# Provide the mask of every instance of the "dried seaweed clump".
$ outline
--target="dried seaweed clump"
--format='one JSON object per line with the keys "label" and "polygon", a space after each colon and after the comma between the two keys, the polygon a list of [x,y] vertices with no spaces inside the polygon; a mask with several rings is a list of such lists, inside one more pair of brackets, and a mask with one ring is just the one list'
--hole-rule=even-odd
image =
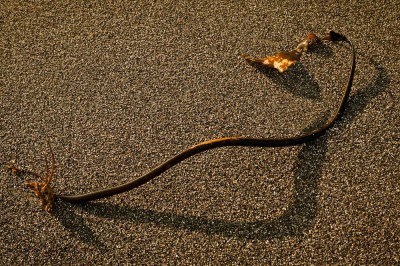
{"label": "dried seaweed clump", "polygon": [[39,181],[30,181],[25,183],[27,187],[29,187],[40,200],[40,204],[47,212],[51,213],[54,205],[55,197],[54,192],[50,184],[54,175],[55,169],[55,162],[54,155],[50,145],[48,141],[48,144],[51,155],[51,170],[49,171],[48,161],[45,155],[46,169],[46,175]]}
{"label": "dried seaweed clump", "polygon": [[251,64],[255,63],[260,64],[264,66],[269,68],[273,68],[277,69],[281,73],[285,71],[290,67],[295,64],[299,61],[303,53],[307,52],[308,49],[315,44],[322,42],[314,33],[310,33],[306,38],[297,45],[297,47],[289,52],[285,51],[281,51],[276,54],[272,56],[268,56],[263,58],[255,58],[251,56],[247,55],[242,55],[243,58],[247,60]]}
{"label": "dried seaweed clump", "polygon": [[[50,184],[54,175],[55,169],[55,162],[54,155],[50,145],[48,141],[51,154],[51,161],[52,163],[51,168],[49,171],[48,161],[45,155],[46,167],[46,173],[44,177],[42,177],[40,181],[26,181],[25,184],[28,187],[33,191],[34,195],[40,199],[40,204],[46,211],[50,213],[52,212],[55,199],[55,195],[53,190]],[[37,177],[41,177],[38,174],[31,171],[22,170],[18,168],[12,163],[5,164],[5,168],[15,175],[20,175],[25,174]]]}

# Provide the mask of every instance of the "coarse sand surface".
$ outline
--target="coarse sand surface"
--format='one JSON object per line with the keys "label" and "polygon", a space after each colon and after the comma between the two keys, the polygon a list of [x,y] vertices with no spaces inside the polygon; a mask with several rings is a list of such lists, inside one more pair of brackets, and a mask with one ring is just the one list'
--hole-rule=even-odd
{"label": "coarse sand surface", "polygon": [[25,1],[3,0],[0,4],[0,163],[14,162],[20,168],[46,174],[44,156],[49,157],[48,138],[55,156],[56,170],[52,184],[56,193],[70,194],[88,192],[129,181],[140,176],[168,158],[197,143],[211,139],[229,136],[280,137],[296,136],[316,127],[333,113],[346,84],[350,68],[349,45],[328,43],[302,57],[301,62],[283,74],[261,72],[247,64],[239,55],[244,54],[260,57],[291,49],[311,31],[321,36],[328,30],[334,30],[347,36],[356,46],[357,66],[351,95],[343,116],[324,136],[303,145],[282,148],[228,147],[211,150],[189,158],[143,186],[123,194],[83,204],[72,204],[57,200],[52,214],[46,213],[23,181],[33,176],[17,176],[0,167],[0,265],[400,265],[400,55],[400,1],[292,1],[286,0],[258,1]]}

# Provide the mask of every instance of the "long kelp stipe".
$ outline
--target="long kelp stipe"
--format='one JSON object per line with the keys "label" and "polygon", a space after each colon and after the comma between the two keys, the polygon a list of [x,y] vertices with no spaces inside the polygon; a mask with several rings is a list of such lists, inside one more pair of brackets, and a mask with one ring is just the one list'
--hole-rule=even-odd
{"label": "long kelp stipe", "polygon": [[[54,195],[50,182],[54,174],[55,164],[54,156],[50,148],[52,159],[52,164],[50,172],[46,163],[46,175],[40,182],[29,182],[28,185],[40,199],[46,211],[51,211],[55,196],[62,200],[75,203],[84,202],[103,198],[126,192],[135,188],[148,182],[175,165],[192,156],[201,152],[219,147],[234,146],[278,147],[299,145],[315,139],[324,134],[335,122],[341,115],[348,100],[354,76],[355,66],[355,52],[353,44],[343,35],[331,31],[328,35],[321,38],[314,34],[310,34],[303,40],[292,50],[288,52],[283,51],[271,56],[263,58],[256,58],[246,55],[241,55],[248,63],[260,65],[267,68],[276,69],[280,72],[283,72],[298,62],[303,54],[311,48],[320,44],[324,41],[340,42],[345,42],[349,44],[351,49],[351,65],[348,78],[347,85],[337,106],[337,108],[330,118],[320,127],[310,132],[299,136],[287,138],[263,138],[241,137],[229,137],[214,139],[202,142],[187,149],[157,166],[142,176],[132,181],[112,187],[84,194],[72,195],[68,195],[60,194]],[[10,171],[18,172],[20,170],[13,166],[9,166]]]}

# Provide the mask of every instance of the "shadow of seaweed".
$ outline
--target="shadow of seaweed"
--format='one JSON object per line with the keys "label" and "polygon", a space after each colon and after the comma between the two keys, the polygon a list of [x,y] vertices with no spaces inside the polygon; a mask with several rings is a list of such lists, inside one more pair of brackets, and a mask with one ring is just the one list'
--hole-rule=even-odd
{"label": "shadow of seaweed", "polygon": [[[294,95],[305,98],[317,100],[321,100],[321,90],[318,84],[314,78],[310,74],[304,66],[300,61],[292,67],[287,71],[283,73],[279,73],[276,69],[269,68],[264,65],[259,63],[252,62],[248,63],[255,68],[258,72],[266,76],[270,80],[274,83],[281,87],[282,87]],[[328,46],[324,44],[312,49],[312,52],[324,57],[331,57],[333,53],[332,49]]]}
{"label": "shadow of seaweed", "polygon": [[[294,199],[288,210],[278,217],[268,221],[262,220],[251,222],[244,222],[228,221],[220,219],[208,219],[200,217],[176,214],[126,206],[118,206],[105,202],[95,202],[78,205],[83,210],[99,217],[127,220],[138,223],[151,223],[161,227],[167,227],[192,231],[200,231],[206,234],[218,234],[231,237],[262,240],[300,235],[308,228],[316,216],[318,209],[317,203],[318,181],[322,173],[327,147],[328,134],[303,145],[299,153],[295,166]],[[343,120],[350,121],[366,107],[368,103],[388,88],[390,81],[386,70],[371,59],[371,61],[377,72],[377,76],[374,83],[351,96],[349,100],[349,105],[344,114],[344,118],[337,122],[336,127],[343,127]],[[97,239],[91,240],[94,235],[88,227],[84,225],[83,219],[70,212],[64,212],[57,215],[61,223],[81,239],[95,245],[101,245]],[[316,127],[317,123],[311,126]]]}
{"label": "shadow of seaweed", "polygon": [[[98,250],[103,251],[107,250],[106,246],[101,242],[90,227],[86,225],[85,220],[82,216],[78,215],[72,210],[71,211],[71,206],[67,203],[60,201],[58,201],[53,211],[54,216],[62,225],[65,228],[76,238],[85,243],[94,247]],[[74,208],[75,212],[80,209]]]}
{"label": "shadow of seaweed", "polygon": [[353,120],[356,115],[362,112],[371,101],[382,93],[386,91],[389,86],[390,82],[389,74],[385,68],[380,65],[372,58],[368,61],[373,65],[377,73],[377,76],[374,83],[369,86],[354,93],[349,99],[347,109],[345,113],[346,119]]}
{"label": "shadow of seaweed", "polygon": [[[318,179],[322,171],[322,163],[313,164],[316,162],[323,162],[327,147],[326,141],[313,142],[307,143],[302,147],[295,165],[294,200],[292,205],[280,216],[270,221],[239,222],[216,219],[208,219],[200,217],[161,212],[126,206],[123,207],[103,202],[88,203],[81,205],[83,210],[87,211],[93,215],[105,218],[120,219],[143,223],[150,223],[160,226],[165,226],[177,229],[181,229],[193,231],[200,231],[207,234],[219,234],[231,237],[237,237],[249,239],[261,239],[278,238],[290,235],[296,235],[304,231],[309,225],[315,216],[317,211],[317,204],[316,200]],[[329,113],[325,113],[323,117],[304,131],[309,131],[320,126],[329,117]]]}
{"label": "shadow of seaweed", "polygon": [[272,220],[266,221],[242,222],[228,221],[220,219],[208,219],[194,216],[182,215],[126,206],[118,206],[105,202],[97,202],[82,204],[81,208],[93,215],[105,218],[120,219],[127,220],[138,223],[150,223],[162,227],[168,227],[182,230],[196,231],[200,231],[206,234],[218,234],[230,237],[234,237],[250,239],[264,239],[279,238],[290,235],[297,235],[302,233],[310,224],[314,218],[317,212],[317,202],[316,200],[318,179],[322,171],[322,164],[313,162],[320,162],[324,160],[324,156],[326,152],[326,141],[320,141],[318,142],[313,142],[302,147],[299,155],[299,159],[296,164],[296,179],[294,183],[294,202],[284,214]]}
{"label": "shadow of seaweed", "polygon": [[268,69],[263,66],[254,66],[257,71],[265,75],[269,80],[293,94],[293,95],[305,98],[317,100],[321,100],[321,89],[318,84],[315,80],[304,67],[302,63],[300,62],[284,73],[280,73],[272,69]]}

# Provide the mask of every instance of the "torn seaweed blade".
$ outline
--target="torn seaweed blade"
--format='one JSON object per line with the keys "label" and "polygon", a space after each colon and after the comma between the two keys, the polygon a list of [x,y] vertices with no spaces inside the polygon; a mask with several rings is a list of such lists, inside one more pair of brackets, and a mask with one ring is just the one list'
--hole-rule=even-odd
{"label": "torn seaweed blade", "polygon": [[257,58],[247,55],[242,55],[242,57],[248,61],[251,65],[253,63],[260,64],[269,68],[273,68],[277,69],[281,73],[286,71],[290,67],[295,64],[299,61],[303,53],[307,51],[309,47],[321,41],[316,35],[311,33],[303,40],[297,45],[297,47],[289,52],[283,51],[279,52],[275,55],[262,58]]}

